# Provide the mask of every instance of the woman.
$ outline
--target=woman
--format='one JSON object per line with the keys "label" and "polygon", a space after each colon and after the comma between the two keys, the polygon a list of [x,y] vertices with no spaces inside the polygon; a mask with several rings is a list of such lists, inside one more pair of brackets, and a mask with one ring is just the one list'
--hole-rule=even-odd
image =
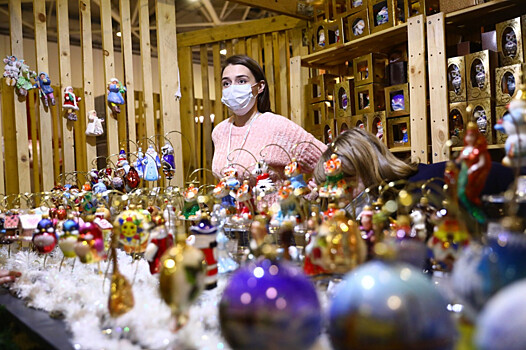
{"label": "woman", "polygon": [[[294,155],[302,167],[302,172],[307,173],[312,172],[321,154],[327,147],[295,123],[284,117],[271,112],[268,85],[262,68],[250,57],[242,55],[236,55],[228,58],[222,72],[222,84],[223,90],[222,101],[234,115],[215,126],[212,137],[215,148],[212,166],[212,171],[223,178],[225,169],[232,165],[237,169],[238,176],[243,177],[248,175],[243,167],[250,169],[256,161],[248,152],[252,153],[258,160],[264,158],[271,169],[276,171],[270,175],[275,180],[284,179],[283,172],[284,168],[290,161],[289,157],[285,151],[289,153],[296,144],[304,142],[295,149]],[[284,147],[271,146],[272,143]],[[247,151],[234,151],[241,148]]]}

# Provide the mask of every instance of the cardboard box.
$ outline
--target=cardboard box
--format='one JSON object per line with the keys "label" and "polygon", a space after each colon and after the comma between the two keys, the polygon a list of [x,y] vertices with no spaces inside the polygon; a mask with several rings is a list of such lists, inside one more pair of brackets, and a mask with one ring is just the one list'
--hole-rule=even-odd
{"label": "cardboard box", "polygon": [[307,91],[308,89],[308,103],[316,103],[324,101],[333,101],[334,86],[338,81],[339,77],[329,74],[321,74],[311,78],[309,80]]}
{"label": "cardboard box", "polygon": [[369,130],[372,134],[378,137],[386,146],[388,145],[389,131],[387,127],[387,120],[386,116],[385,111],[380,111],[382,112],[370,113],[366,114],[368,122]]}
{"label": "cardboard box", "polygon": [[389,131],[388,134],[388,148],[406,147],[410,147],[411,145],[410,119],[408,115],[404,117],[394,118],[388,118],[387,121]]}
{"label": "cardboard box", "polygon": [[304,123],[305,130],[313,130],[318,129],[322,130],[322,126],[329,119],[334,119],[334,109],[329,101],[320,102],[308,105],[307,112],[307,118]]}
{"label": "cardboard box", "polygon": [[336,118],[351,117],[354,113],[355,104],[354,83],[353,79],[350,79],[335,85],[334,90],[335,112]]}

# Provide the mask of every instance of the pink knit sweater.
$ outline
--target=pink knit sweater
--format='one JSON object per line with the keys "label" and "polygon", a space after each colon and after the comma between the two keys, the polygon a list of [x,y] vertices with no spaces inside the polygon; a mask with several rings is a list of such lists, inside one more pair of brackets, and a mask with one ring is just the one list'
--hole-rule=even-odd
{"label": "pink knit sweater", "polygon": [[[271,177],[275,180],[284,179],[283,170],[290,160],[286,153],[278,147],[270,146],[265,149],[261,155],[260,152],[264,146],[273,143],[280,145],[290,153],[293,146],[302,141],[309,141],[315,144],[304,143],[297,147],[291,157],[295,157],[299,162],[304,173],[311,173],[322,153],[328,147],[318,140],[300,126],[283,116],[268,112],[258,116],[252,123],[246,142],[243,148],[251,152],[258,160],[264,158],[271,169],[275,170],[277,174],[271,171]],[[229,140],[230,128],[233,117],[223,121],[215,127],[212,133],[212,137],[215,148],[212,165],[212,169],[216,174],[223,176],[222,171],[228,165],[227,154]],[[241,147],[250,122],[241,127],[233,125],[230,143],[230,152]],[[230,158],[252,171],[255,160],[246,151],[235,151]],[[244,170],[238,166],[238,173],[242,179]]]}

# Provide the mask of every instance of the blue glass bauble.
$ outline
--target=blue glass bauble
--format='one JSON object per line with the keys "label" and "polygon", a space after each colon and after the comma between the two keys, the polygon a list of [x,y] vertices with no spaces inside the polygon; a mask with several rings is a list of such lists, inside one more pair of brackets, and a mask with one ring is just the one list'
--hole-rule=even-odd
{"label": "blue glass bauble", "polygon": [[219,307],[219,314],[222,334],[233,349],[248,349],[252,350],[267,349],[282,349],[286,350],[299,349],[309,349],[321,332],[321,309],[315,288],[309,279],[296,267],[286,262],[277,262],[269,260],[262,260],[241,268],[234,273],[224,291]]}
{"label": "blue glass bauble", "polygon": [[526,279],[506,287],[489,300],[478,319],[475,340],[478,349],[483,350],[521,350],[526,349],[526,332],[524,331],[526,327]]}
{"label": "blue glass bauble", "polygon": [[420,272],[409,265],[401,263],[388,263],[380,261],[372,261],[352,271],[338,287],[334,295],[330,308],[330,324],[329,333],[334,349],[372,349],[379,350],[412,349],[440,350],[453,349],[456,336],[455,325],[448,311],[446,302],[428,279]]}

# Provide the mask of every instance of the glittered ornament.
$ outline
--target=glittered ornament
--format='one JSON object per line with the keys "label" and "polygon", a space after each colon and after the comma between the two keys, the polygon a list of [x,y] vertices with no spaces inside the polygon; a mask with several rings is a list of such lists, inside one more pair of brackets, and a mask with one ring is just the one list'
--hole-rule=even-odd
{"label": "glittered ornament", "polygon": [[101,230],[97,224],[88,221],[80,228],[78,240],[74,249],[77,255],[82,263],[94,263],[106,259],[107,255],[104,246],[104,238]]}
{"label": "glittered ornament", "polygon": [[187,322],[189,309],[192,304],[197,298],[204,288],[204,281],[206,273],[206,266],[204,262],[204,254],[198,249],[187,245],[185,240],[186,236],[181,226],[178,226],[177,243],[166,252],[161,259],[160,278],[160,293],[162,298],[171,309],[173,317],[173,323],[172,328],[174,332],[184,326]]}
{"label": "glittered ornament", "polygon": [[53,223],[47,216],[43,216],[39,222],[35,231],[32,240],[33,244],[39,253],[44,254],[50,253],[55,247],[57,243],[57,237]]}
{"label": "glittered ornament", "polygon": [[234,273],[225,289],[219,305],[219,315],[222,334],[232,348],[237,349],[309,349],[321,332],[321,309],[315,288],[308,278],[296,267],[284,261],[280,262],[264,259],[241,268]]}
{"label": "glittered ornament", "polygon": [[58,244],[63,253],[66,258],[73,258],[77,256],[74,250],[76,244],[78,239],[79,230],[79,226],[78,222],[70,218],[70,219],[66,220],[62,225],[62,230],[60,233],[59,240]]}
{"label": "glittered ornament", "polygon": [[456,335],[455,325],[448,311],[446,302],[428,279],[419,271],[406,264],[392,264],[379,261],[372,261],[360,267],[348,275],[337,289],[331,302],[329,317],[329,334],[334,350],[353,349],[372,349],[379,350],[412,349],[440,350],[453,349]]}
{"label": "glittered ornament", "polygon": [[117,216],[113,224],[117,234],[119,242],[123,248],[128,253],[141,253],[145,251],[149,236],[147,229],[146,231],[147,219],[141,212],[134,210],[126,210]]}
{"label": "glittered ornament", "polygon": [[148,262],[150,269],[151,274],[155,274],[159,272],[160,268],[160,264],[161,258],[166,251],[172,246],[173,246],[174,240],[173,236],[167,231],[166,227],[162,224],[153,229],[150,235],[150,240],[148,244],[144,254],[145,258]]}
{"label": "glittered ornament", "polygon": [[521,350],[526,349],[526,332],[524,331],[526,324],[526,303],[523,301],[526,294],[526,280],[515,283],[504,289],[494,296],[487,304],[478,318],[477,325],[477,331],[475,337],[475,342],[478,350]]}
{"label": "glittered ornament", "polygon": [[190,227],[191,232],[195,235],[195,241],[194,246],[202,251],[205,257],[205,261],[207,265],[205,283],[206,289],[214,289],[217,285],[218,266],[216,258],[217,254],[216,250],[217,246],[216,238],[217,228],[211,224],[208,217],[202,217],[198,224]]}
{"label": "glittered ornament", "polygon": [[140,176],[136,169],[132,166],[133,167],[130,167],[128,172],[125,177],[125,182],[126,186],[133,190],[135,188],[139,185],[140,181]]}

